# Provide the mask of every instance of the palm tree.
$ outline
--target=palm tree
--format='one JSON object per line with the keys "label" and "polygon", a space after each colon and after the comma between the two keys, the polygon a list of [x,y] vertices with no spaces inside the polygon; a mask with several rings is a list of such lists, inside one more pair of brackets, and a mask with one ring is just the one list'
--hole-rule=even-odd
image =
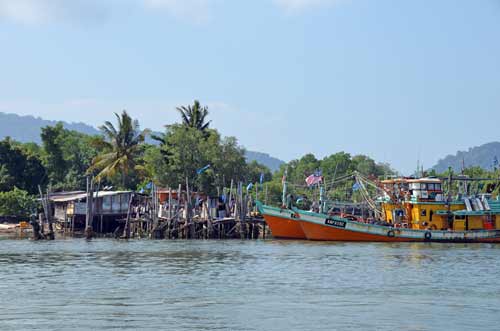
{"label": "palm tree", "polygon": [[111,178],[119,172],[121,177],[121,185],[125,188],[128,175],[137,168],[137,160],[141,152],[142,145],[149,130],[140,130],[139,122],[131,118],[125,110],[120,115],[115,113],[117,120],[117,127],[107,120],[103,126],[99,127],[104,137],[98,140],[97,145],[102,148],[103,152],[93,159],[89,172],[96,170],[100,171],[95,179],[100,180],[105,177]]}
{"label": "palm tree", "polygon": [[207,116],[208,116],[209,112],[207,107],[201,107],[199,100],[195,100],[193,105],[185,106],[178,107],[176,108],[182,116],[183,124],[188,127],[194,128],[201,131],[205,131],[209,126],[211,121],[205,122]]}

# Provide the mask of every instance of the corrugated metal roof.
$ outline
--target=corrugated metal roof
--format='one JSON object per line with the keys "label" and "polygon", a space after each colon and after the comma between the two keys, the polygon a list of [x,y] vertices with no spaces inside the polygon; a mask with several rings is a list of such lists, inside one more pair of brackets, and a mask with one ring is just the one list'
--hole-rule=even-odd
{"label": "corrugated metal roof", "polygon": [[[54,202],[63,202],[76,201],[84,199],[86,199],[87,195],[85,192],[81,191],[78,191],[74,192],[63,192],[51,194],[50,200]],[[117,195],[130,193],[133,191],[101,191],[97,193],[94,193],[94,197],[101,197]]]}

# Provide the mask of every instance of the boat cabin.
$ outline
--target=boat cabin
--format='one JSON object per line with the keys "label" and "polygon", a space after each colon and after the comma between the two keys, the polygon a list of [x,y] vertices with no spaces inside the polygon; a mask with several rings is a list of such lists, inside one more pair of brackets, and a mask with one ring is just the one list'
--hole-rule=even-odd
{"label": "boat cabin", "polygon": [[466,197],[453,201],[449,201],[444,197],[442,181],[438,178],[429,177],[417,179],[409,178],[388,180],[382,182],[384,192],[387,192],[381,200],[384,220],[398,227],[426,230],[451,230],[460,231],[473,230],[500,229],[500,201],[491,199],[491,195],[478,197]]}

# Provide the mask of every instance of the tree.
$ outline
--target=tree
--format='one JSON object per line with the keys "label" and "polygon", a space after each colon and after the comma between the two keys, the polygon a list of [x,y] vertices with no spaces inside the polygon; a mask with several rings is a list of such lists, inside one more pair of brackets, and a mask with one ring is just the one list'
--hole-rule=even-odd
{"label": "tree", "polygon": [[245,159],[245,150],[239,146],[236,138],[232,137],[221,138],[220,134],[215,130],[207,128],[204,132],[195,128],[179,124],[174,124],[167,127],[166,133],[156,139],[161,142],[158,147],[148,147],[145,157],[146,168],[151,178],[160,185],[165,186],[176,187],[187,179],[194,190],[202,191],[210,195],[215,195],[217,188],[227,187],[232,179],[236,182],[250,179]]}
{"label": "tree", "polygon": [[272,180],[272,174],[269,168],[261,164],[256,161],[253,161],[248,164],[247,165],[247,173],[248,179],[246,180],[250,183],[260,183],[261,174],[263,174],[263,182],[268,182]]}
{"label": "tree", "polygon": [[181,115],[182,119],[182,123],[184,126],[196,129],[200,131],[206,131],[209,127],[211,121],[206,122],[206,117],[208,116],[209,112],[207,107],[202,107],[199,101],[195,100],[193,105],[183,106],[176,108]]}
{"label": "tree", "polygon": [[64,157],[62,145],[64,140],[63,136],[64,130],[62,123],[57,123],[57,126],[47,126],[41,129],[41,137],[45,154],[45,164],[50,181],[54,184],[63,182],[67,167]]}
{"label": "tree", "polygon": [[46,181],[47,178],[45,169],[40,158],[35,155],[28,155],[9,138],[6,138],[0,142],[0,191],[8,191],[12,190],[14,186],[27,191],[31,194],[36,194],[38,190],[38,185],[43,185]]}
{"label": "tree", "polygon": [[90,166],[93,158],[98,154],[92,143],[97,138],[78,132],[65,129],[61,122],[54,126],[49,126],[42,128],[41,136],[44,148],[40,151],[34,146],[25,143],[22,147],[30,153],[39,153],[42,157],[49,176],[53,190],[73,190],[84,189],[86,184],[85,175],[87,170]]}
{"label": "tree", "polygon": [[12,191],[4,192],[0,192],[0,215],[8,216],[12,216],[23,217],[28,218],[32,213],[36,212],[37,208],[37,203],[34,197],[29,195],[27,191],[21,190],[16,187],[14,187]]}
{"label": "tree", "polygon": [[[146,156],[146,167],[151,176],[162,185],[174,187],[181,183],[184,183],[186,179],[193,185],[198,178],[197,170],[211,163],[208,158],[209,150],[215,147],[210,143],[206,143],[205,135],[200,131],[191,127],[187,127],[177,124],[168,126],[167,131],[162,137],[162,141],[157,149],[148,149]],[[209,136],[213,136],[214,132],[209,132]],[[217,138],[211,138],[211,142]]]}
{"label": "tree", "polygon": [[116,128],[111,122],[106,121],[104,125],[99,128],[104,136],[94,142],[101,152],[94,158],[89,171],[98,171],[97,179],[101,180],[106,178],[112,181],[117,177],[122,188],[131,188],[135,179],[132,175],[141,169],[138,166],[142,155],[144,151],[144,143],[146,135],[150,130],[141,130],[138,121],[131,118],[125,110],[120,115],[115,113],[117,124]]}

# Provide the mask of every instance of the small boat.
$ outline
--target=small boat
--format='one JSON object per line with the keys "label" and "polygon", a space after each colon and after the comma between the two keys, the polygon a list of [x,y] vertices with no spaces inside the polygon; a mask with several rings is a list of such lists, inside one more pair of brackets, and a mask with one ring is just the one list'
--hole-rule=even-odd
{"label": "small boat", "polygon": [[283,209],[264,205],[259,202],[257,202],[258,209],[263,216],[271,231],[274,238],[289,239],[306,239],[306,236],[298,218],[298,214],[294,211],[289,209]]}

